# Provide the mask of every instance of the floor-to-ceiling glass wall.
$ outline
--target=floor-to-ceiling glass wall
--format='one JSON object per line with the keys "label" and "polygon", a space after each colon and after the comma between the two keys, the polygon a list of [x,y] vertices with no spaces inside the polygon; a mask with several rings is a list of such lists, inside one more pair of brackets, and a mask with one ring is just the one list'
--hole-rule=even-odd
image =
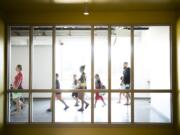
{"label": "floor-to-ceiling glass wall", "polygon": [[38,123],[36,122],[51,123],[102,123],[130,124],[139,123],[172,123],[172,95],[171,80],[172,76],[171,57],[171,33],[170,26],[122,26],[118,25],[114,26],[100,25],[91,26],[73,25],[60,25],[58,26],[9,26],[9,31],[8,50],[7,55],[8,59],[7,86],[7,121],[11,123],[21,122]]}

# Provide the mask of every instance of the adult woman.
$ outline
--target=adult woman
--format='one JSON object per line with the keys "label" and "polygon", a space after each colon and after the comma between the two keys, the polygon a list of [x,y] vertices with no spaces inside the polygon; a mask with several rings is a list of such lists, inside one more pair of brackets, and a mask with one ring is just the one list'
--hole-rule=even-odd
{"label": "adult woman", "polygon": [[84,90],[87,89],[86,82],[86,75],[84,71],[85,71],[85,65],[84,65],[80,67],[81,77],[80,75],[79,82],[80,83],[79,86],[80,84],[79,89],[82,89],[82,91],[78,92],[78,97],[81,101],[82,104],[80,109],[77,111],[79,111],[83,112],[84,110],[84,102],[86,104],[85,109],[89,106],[89,102],[88,104],[84,99]]}
{"label": "adult woman", "polygon": [[79,106],[78,101],[78,92],[75,90],[77,90],[78,86],[78,80],[76,78],[76,74],[74,74],[73,77],[73,88],[75,91],[73,93],[72,91],[72,96],[75,100],[76,101],[75,106]]}
{"label": "adult woman", "polygon": [[[17,65],[16,68],[16,73],[13,84],[13,90],[22,89],[24,88],[22,86],[23,80],[22,65]],[[22,107],[23,109],[24,104],[20,99],[21,95],[22,97],[21,93],[15,92],[13,92],[12,95],[13,102],[14,100],[16,104],[16,112],[14,113],[18,114],[20,111]]]}

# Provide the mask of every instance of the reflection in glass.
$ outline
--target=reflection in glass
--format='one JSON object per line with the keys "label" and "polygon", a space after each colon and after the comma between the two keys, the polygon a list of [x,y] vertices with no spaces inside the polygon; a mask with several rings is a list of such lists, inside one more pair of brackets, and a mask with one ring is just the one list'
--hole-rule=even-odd
{"label": "reflection in glass", "polygon": [[12,122],[28,122],[29,102],[29,94],[27,93],[14,92],[10,92],[9,95],[9,121]]}
{"label": "reflection in glass", "polygon": [[52,27],[34,27],[33,36],[33,72],[32,77],[33,75],[32,84],[33,89],[51,89],[52,87]]}
{"label": "reflection in glass", "polygon": [[166,123],[170,123],[171,121],[171,115],[170,106],[171,108],[170,101],[170,94],[168,93],[136,93],[134,99],[135,109],[134,107],[135,113],[135,122],[153,122]]}
{"label": "reflection in glass", "polygon": [[[124,70],[124,63],[128,63],[128,65],[129,69],[131,67],[130,63],[131,53],[131,48],[130,31],[130,27],[129,27],[116,26],[112,27],[111,36],[111,85],[112,89],[125,89],[126,84],[121,85],[123,80],[122,78]],[[130,81],[130,76],[129,79]]]}
{"label": "reflection in glass", "polygon": [[134,36],[135,34],[134,43],[135,43],[134,48],[134,82],[135,80],[134,85],[135,89],[170,89],[170,33],[169,26],[146,26],[142,27],[135,27]]}
{"label": "reflection in glass", "polygon": [[[29,89],[29,27],[20,26],[18,27],[11,27],[10,47],[10,67],[9,88],[13,86],[15,90],[16,89]],[[21,72],[17,71],[17,66],[20,65],[21,67]],[[14,85],[15,83],[19,83],[17,87]],[[20,83],[20,76],[22,77],[22,81]]]}

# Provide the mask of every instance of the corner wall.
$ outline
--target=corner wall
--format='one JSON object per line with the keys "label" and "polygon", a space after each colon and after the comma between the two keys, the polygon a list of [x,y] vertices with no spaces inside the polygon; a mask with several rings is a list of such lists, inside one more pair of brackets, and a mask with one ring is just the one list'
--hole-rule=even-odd
{"label": "corner wall", "polygon": [[178,84],[177,97],[177,121],[178,131],[180,135],[180,11],[179,14],[176,26],[176,31],[177,45],[177,78],[178,82],[177,86]]}
{"label": "corner wall", "polygon": [[3,132],[4,124],[4,28],[5,28],[3,20],[0,18],[0,134],[4,133]]}

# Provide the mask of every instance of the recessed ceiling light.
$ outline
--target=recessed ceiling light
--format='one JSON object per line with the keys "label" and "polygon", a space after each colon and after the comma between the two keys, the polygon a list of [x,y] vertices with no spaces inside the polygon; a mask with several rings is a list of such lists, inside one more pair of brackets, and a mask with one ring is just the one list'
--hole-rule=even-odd
{"label": "recessed ceiling light", "polygon": [[89,12],[87,3],[85,3],[84,6],[84,10],[83,14],[87,16],[88,14],[89,16]]}

